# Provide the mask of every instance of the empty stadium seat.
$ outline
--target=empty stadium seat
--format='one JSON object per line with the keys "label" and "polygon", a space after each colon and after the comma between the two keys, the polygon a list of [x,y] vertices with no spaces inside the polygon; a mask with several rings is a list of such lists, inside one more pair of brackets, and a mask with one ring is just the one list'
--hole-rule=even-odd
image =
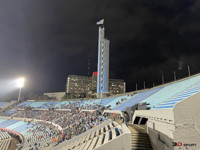
{"label": "empty stadium seat", "polygon": [[167,86],[166,86],[159,91],[153,95],[149,97],[142,101],[143,102],[149,103],[149,107],[152,108],[168,100],[169,100],[175,96],[181,93],[191,87],[199,82],[200,82],[200,76],[195,76],[195,77],[185,80],[171,84]]}
{"label": "empty stadium seat", "polygon": [[200,92],[200,83],[197,84],[190,88],[175,96],[155,107],[155,109],[162,109],[173,108],[175,104],[187,98],[188,98],[197,93]]}
{"label": "empty stadium seat", "polygon": [[149,97],[162,89],[163,89],[163,87],[159,87],[161,88],[158,88],[151,90],[139,93],[135,95],[131,98],[126,101],[120,105],[115,107],[115,108],[112,109],[115,110],[125,111],[127,107],[131,107]]}

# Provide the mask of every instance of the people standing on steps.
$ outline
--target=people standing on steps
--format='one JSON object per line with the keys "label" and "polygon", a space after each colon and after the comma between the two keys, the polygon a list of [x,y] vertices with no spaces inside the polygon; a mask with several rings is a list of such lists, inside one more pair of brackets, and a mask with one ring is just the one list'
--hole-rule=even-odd
{"label": "people standing on steps", "polygon": [[115,120],[116,114],[114,112],[113,114],[114,122]]}
{"label": "people standing on steps", "polygon": [[126,112],[125,115],[125,119],[124,119],[127,126],[128,127],[130,119],[129,118],[128,114]]}

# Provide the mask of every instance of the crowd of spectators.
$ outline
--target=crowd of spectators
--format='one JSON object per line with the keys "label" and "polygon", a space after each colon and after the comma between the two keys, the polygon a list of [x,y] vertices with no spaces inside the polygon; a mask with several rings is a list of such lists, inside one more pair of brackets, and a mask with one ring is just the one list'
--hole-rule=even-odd
{"label": "crowd of spectators", "polygon": [[63,134],[65,134],[66,139],[70,139],[72,136],[80,134],[100,123],[102,120],[101,118],[99,119],[95,112],[90,112],[92,113],[86,112],[80,112],[78,109],[69,111],[59,111],[54,109],[46,110],[41,110],[23,109],[25,110],[20,110],[16,112],[12,116],[12,117],[25,118],[36,119],[45,121],[49,121],[53,123],[58,124],[62,129],[63,127]]}
{"label": "crowd of spectators", "polygon": [[[103,121],[101,117],[100,119],[94,110],[94,112],[81,112],[79,107],[78,109],[77,104],[74,103],[64,108],[69,109],[69,107],[71,111],[67,111],[54,109],[53,108],[46,110],[33,110],[33,108],[27,107],[23,107],[23,109],[20,109],[16,111],[12,116],[8,115],[12,118],[16,117],[19,118],[27,118],[33,120],[42,120],[42,121],[35,123],[32,128],[26,131],[34,134],[32,135],[36,137],[36,133],[41,132],[43,132],[45,136],[40,136],[41,141],[42,140],[48,137],[61,137],[58,142],[71,139],[74,136],[78,135],[95,126],[99,124]],[[55,129],[56,127],[51,124],[47,123],[47,121],[58,125],[63,129],[62,132],[57,129]],[[4,114],[2,115],[7,116],[5,112]],[[27,142],[31,141],[29,138]]]}
{"label": "crowd of spectators", "polygon": [[[27,133],[31,135],[35,138],[38,138],[36,143],[32,143],[31,137],[29,137],[26,141],[27,144],[29,148],[34,148],[39,149],[43,140],[44,142],[47,138],[51,139],[55,139],[56,137],[56,143],[64,140],[68,140],[72,138],[74,136],[78,135],[99,124],[103,121],[101,117],[100,119],[97,114],[96,111],[88,112],[81,112],[82,109],[97,110],[101,108],[101,105],[98,104],[93,101],[92,101],[88,104],[88,103],[84,104],[84,106],[82,102],[71,102],[63,104],[58,105],[58,107],[56,107],[52,104],[48,105],[48,109],[40,109],[43,107],[31,108],[30,106],[26,105],[22,105],[15,107],[11,108],[10,111],[5,112],[0,114],[2,116],[12,117],[11,118],[11,119],[15,117],[20,118],[27,118],[33,121],[34,122],[27,121],[27,125],[28,124],[32,123],[32,127],[27,130]],[[51,123],[55,123],[55,124],[59,125],[62,129],[62,131],[60,131],[54,126]],[[35,122],[35,121],[37,120],[41,120],[43,121]],[[51,143],[47,143],[47,147],[49,144]],[[23,145],[19,146],[22,148]],[[46,123],[48,122],[52,122],[50,123]],[[42,134],[37,134],[40,133]]]}

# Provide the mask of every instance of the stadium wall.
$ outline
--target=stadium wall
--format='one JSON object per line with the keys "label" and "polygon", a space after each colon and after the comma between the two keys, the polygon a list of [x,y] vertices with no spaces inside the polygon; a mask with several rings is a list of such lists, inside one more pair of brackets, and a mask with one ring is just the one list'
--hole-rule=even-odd
{"label": "stadium wall", "polygon": [[145,118],[149,119],[148,120],[147,125],[148,132],[152,146],[154,150],[171,150],[180,148],[187,149],[199,150],[200,148],[200,97],[200,93],[198,93],[176,104],[173,109],[148,110],[142,110],[136,111],[133,117],[133,121],[134,121],[136,117]]}
{"label": "stadium wall", "polygon": [[180,102],[175,105],[174,114],[174,120],[176,127],[176,129],[174,133],[174,141],[177,142],[181,142],[184,144],[196,144],[196,146],[188,146],[191,148],[199,150],[200,148],[200,93],[198,93],[193,96],[185,100]]}

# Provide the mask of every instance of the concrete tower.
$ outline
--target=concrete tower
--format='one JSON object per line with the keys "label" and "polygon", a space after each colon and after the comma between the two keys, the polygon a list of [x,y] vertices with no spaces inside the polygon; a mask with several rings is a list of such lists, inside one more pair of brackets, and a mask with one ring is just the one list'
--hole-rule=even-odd
{"label": "concrete tower", "polygon": [[105,38],[105,28],[103,26],[103,20],[102,20],[96,24],[100,25],[99,26],[99,30],[98,47],[98,67],[97,86],[97,97],[100,98],[105,97],[109,92],[109,45],[110,41],[106,39]]}

